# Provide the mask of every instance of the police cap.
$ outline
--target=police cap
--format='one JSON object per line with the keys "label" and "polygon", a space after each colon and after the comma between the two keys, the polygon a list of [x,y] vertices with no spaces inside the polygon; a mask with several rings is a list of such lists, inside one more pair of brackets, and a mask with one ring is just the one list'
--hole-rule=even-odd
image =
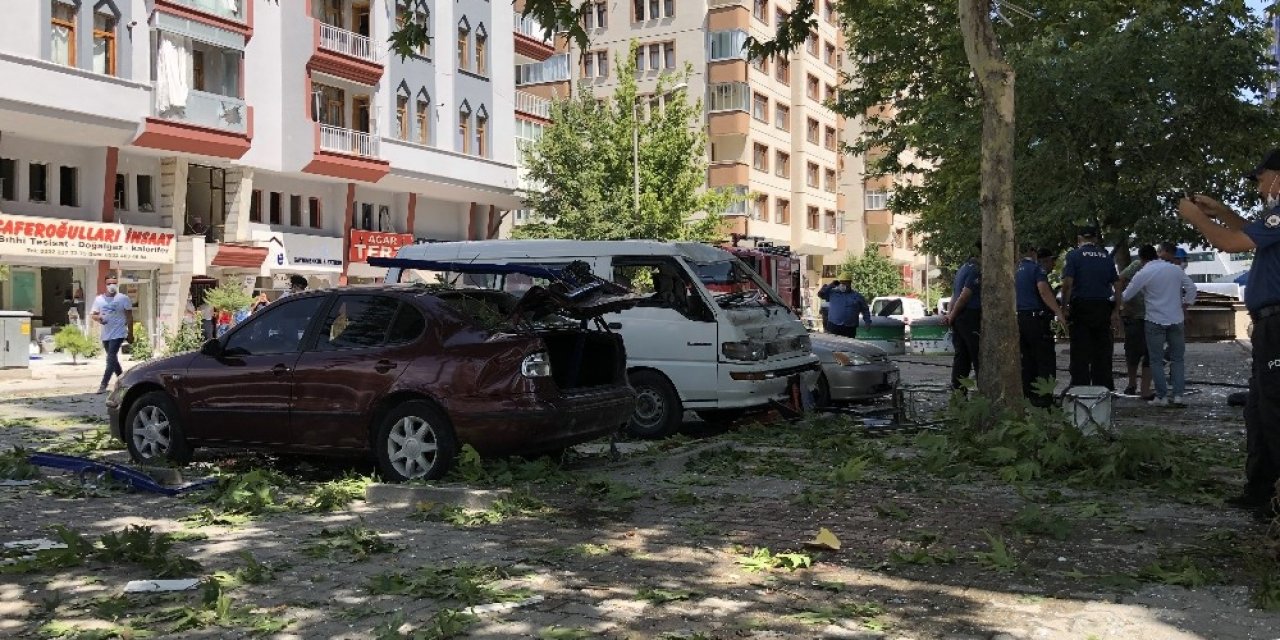
{"label": "police cap", "polygon": [[1096,238],[1099,234],[1099,230],[1097,226],[1089,225],[1079,227],[1078,236],[1085,238]]}
{"label": "police cap", "polygon": [[1252,181],[1256,181],[1262,172],[1266,170],[1275,170],[1280,171],[1280,149],[1273,148],[1265,154],[1261,162],[1251,171],[1245,175],[1245,178]]}

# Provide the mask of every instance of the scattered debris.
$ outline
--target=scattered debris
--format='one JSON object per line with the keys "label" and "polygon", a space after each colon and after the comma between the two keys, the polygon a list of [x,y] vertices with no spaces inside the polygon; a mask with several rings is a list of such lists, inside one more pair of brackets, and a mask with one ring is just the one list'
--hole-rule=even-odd
{"label": "scattered debris", "polygon": [[200,579],[172,579],[168,580],[134,580],[127,583],[123,589],[124,593],[141,593],[186,591],[196,588],[200,583]]}

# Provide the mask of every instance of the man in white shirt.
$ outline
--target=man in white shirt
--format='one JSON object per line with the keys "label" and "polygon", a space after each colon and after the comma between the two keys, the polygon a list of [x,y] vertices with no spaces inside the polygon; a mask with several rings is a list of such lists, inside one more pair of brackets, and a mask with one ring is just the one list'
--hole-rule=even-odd
{"label": "man in white shirt", "polygon": [[130,343],[134,342],[132,304],[126,295],[119,292],[117,280],[109,275],[105,280],[106,292],[96,297],[92,305],[91,318],[102,326],[101,338],[106,354],[106,369],[97,393],[105,393],[113,375],[123,375],[123,370],[119,362],[118,355],[122,345],[126,340]]}
{"label": "man in white shirt", "polygon": [[[1194,303],[1197,291],[1194,284],[1181,268],[1166,259],[1159,259],[1146,264],[1132,278],[1122,294],[1123,301],[1127,303],[1142,294],[1145,304],[1145,322],[1147,346],[1156,397],[1151,403],[1157,406],[1181,406],[1185,383],[1185,309]],[[1172,395],[1170,396],[1164,367],[1167,354],[1172,382]]]}

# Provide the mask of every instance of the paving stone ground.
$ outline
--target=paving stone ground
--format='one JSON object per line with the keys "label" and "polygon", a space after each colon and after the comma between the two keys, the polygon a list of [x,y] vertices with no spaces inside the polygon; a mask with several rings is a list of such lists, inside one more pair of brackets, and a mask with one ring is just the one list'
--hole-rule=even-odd
{"label": "paving stone ground", "polygon": [[[995,478],[953,481],[871,467],[861,481],[838,486],[814,480],[813,451],[771,443],[766,433],[800,428],[775,422],[765,428],[688,425],[688,435],[666,443],[626,446],[616,462],[590,446],[548,482],[515,483],[514,490],[547,506],[493,523],[461,526],[421,512],[426,505],[396,506],[358,502],[333,513],[280,512],[256,517],[242,524],[195,526],[181,519],[206,507],[193,500],[105,490],[88,498],[52,494],[44,486],[0,487],[0,543],[49,536],[52,525],[65,525],[91,538],[137,524],[180,535],[174,551],[203,565],[193,578],[243,570],[253,560],[277,569],[266,582],[225,586],[224,594],[245,611],[158,637],[187,638],[250,637],[361,639],[450,637],[430,624],[475,601],[510,599],[516,603],[475,616],[457,638],[728,638],[1055,639],[1271,639],[1280,637],[1280,614],[1251,608],[1266,527],[1211,502],[1188,504],[1137,489],[1110,493],[1064,490],[1057,508],[1080,513],[1065,539],[1020,534],[1009,526],[1027,499]],[[141,566],[117,562],[0,575],[0,637],[34,638],[120,627],[168,607],[202,608],[199,592],[119,597],[127,580],[153,577]],[[1151,425],[1225,444],[1238,452],[1244,438],[1239,410],[1225,406],[1226,384],[1244,383],[1244,352],[1231,343],[1190,347],[1191,379],[1201,381],[1186,410],[1151,410],[1130,399],[1117,402],[1118,426]],[[0,395],[0,447],[53,448],[103,428],[102,397],[68,384]],[[240,452],[202,452],[195,469],[272,467],[296,481],[300,493],[344,472],[369,473],[367,463],[258,456]],[[433,597],[377,594],[389,575],[461,566],[495,567],[501,572],[480,596],[446,592]],[[1193,588],[1152,583],[1117,584],[1108,579],[1184,555],[1196,557],[1216,573],[1210,584]],[[376,533],[393,548],[361,559],[340,550],[324,557],[307,551],[346,526]],[[762,549],[805,553],[814,563],[798,570],[745,571],[744,559]],[[946,375],[943,357],[904,357],[904,379],[930,382]],[[1005,541],[1017,567],[995,571],[975,558],[992,549],[988,533]],[[804,546],[824,527],[840,538],[840,550],[815,550]],[[123,451],[101,450],[90,455],[124,462]],[[137,625],[161,633],[174,625],[168,621]],[[1222,469],[1222,477],[1237,482],[1239,469]],[[288,621],[281,631],[263,621]]]}

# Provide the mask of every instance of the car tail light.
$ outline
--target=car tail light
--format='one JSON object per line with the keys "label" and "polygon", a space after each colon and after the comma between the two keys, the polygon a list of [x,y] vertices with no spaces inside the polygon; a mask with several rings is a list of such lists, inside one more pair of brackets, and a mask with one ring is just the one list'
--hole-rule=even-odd
{"label": "car tail light", "polygon": [[523,376],[530,378],[540,378],[551,377],[552,373],[549,355],[545,352],[536,352],[525,357],[521,364],[521,372]]}

